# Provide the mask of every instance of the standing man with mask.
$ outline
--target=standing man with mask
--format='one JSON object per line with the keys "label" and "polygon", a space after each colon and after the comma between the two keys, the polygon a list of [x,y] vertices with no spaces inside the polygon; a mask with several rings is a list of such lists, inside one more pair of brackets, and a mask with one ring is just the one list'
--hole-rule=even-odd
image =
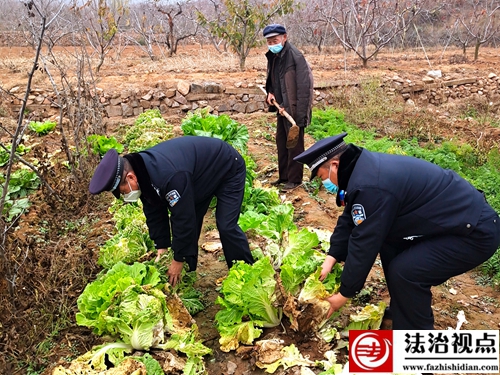
{"label": "standing man with mask", "polygon": [[313,88],[313,78],[311,70],[302,53],[288,41],[285,27],[278,24],[272,24],[264,27],[263,34],[267,41],[268,50],[266,57],[268,61],[266,87],[267,96],[266,100],[270,107],[270,111],[277,111],[274,101],[291,116],[299,127],[298,143],[293,148],[287,149],[287,137],[292,124],[278,112],[277,117],[276,143],[277,147],[279,178],[271,184],[276,186],[284,184],[282,188],[285,191],[294,189],[302,184],[303,172],[303,165],[292,159],[304,151],[304,129],[310,124],[312,112]]}
{"label": "standing man with mask", "polygon": [[202,228],[203,220],[213,196],[217,197],[216,222],[228,268],[236,261],[242,260],[252,265],[253,261],[247,238],[238,223],[244,192],[246,169],[244,160],[238,152],[224,141],[215,138],[190,136],[168,140],[142,152],[119,156],[116,150],[112,149],[106,153],[97,167],[88,187],[91,194],[98,194],[104,191],[111,191],[117,199],[122,194],[125,202],[134,202],[141,198],[150,236],[155,244],[159,255],[171,247],[174,253],[173,260],[168,271],[169,281],[173,286],[179,282],[184,261],[188,264],[190,272],[197,269],[198,241]]}
{"label": "standing man with mask", "polygon": [[417,158],[371,152],[344,142],[345,133],[336,136],[323,139],[294,159],[309,166],[312,178],[319,176],[327,190],[337,194],[336,204],[345,208],[338,220],[330,241],[330,248],[323,264],[320,280],[324,279],[336,262],[345,261],[339,292],[329,297],[330,309],[328,316],[341,307],[361,290],[377,256],[380,256],[391,300],[390,305],[394,330],[434,330],[431,287],[441,284],[452,277],[467,272],[489,259],[496,251],[500,243],[500,220],[497,214],[487,202],[483,194],[454,172]]}

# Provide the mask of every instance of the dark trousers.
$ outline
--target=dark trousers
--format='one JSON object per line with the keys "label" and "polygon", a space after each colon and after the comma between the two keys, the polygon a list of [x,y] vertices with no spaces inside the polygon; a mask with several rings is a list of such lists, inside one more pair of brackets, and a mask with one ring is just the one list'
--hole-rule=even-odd
{"label": "dark trousers", "polygon": [[400,246],[385,244],[380,253],[383,267],[391,299],[390,305],[393,329],[399,330],[434,329],[434,319],[431,306],[432,300],[431,287],[441,284],[452,277],[466,272],[476,267],[491,257],[497,249],[500,243],[500,222],[498,214],[486,203],[476,228],[468,236],[446,235],[436,237],[418,242],[403,250]]}
{"label": "dark trousers", "polygon": [[[216,211],[216,224],[219,232],[224,254],[229,269],[235,261],[242,260],[252,265],[254,261],[250,251],[247,237],[238,224],[241,206],[243,200],[246,174],[246,168],[243,158],[238,154],[234,155],[239,159],[235,161],[235,166],[229,174],[221,183],[215,192],[217,200]],[[203,223],[203,219],[208,209],[212,198],[196,206],[196,214],[198,229],[198,238],[201,233]]]}
{"label": "dark trousers", "polygon": [[304,128],[300,128],[298,143],[293,149],[287,149],[286,146],[288,132],[291,126],[289,122],[282,116],[278,115],[277,120],[276,141],[278,156],[279,179],[288,182],[301,184],[303,177],[303,164],[293,161],[293,158],[304,152]]}

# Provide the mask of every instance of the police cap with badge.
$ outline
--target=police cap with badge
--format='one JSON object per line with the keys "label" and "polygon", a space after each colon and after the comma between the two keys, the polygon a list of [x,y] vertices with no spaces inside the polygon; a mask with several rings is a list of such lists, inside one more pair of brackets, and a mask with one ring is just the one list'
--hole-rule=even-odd
{"label": "police cap with badge", "polygon": [[95,171],[89,185],[89,190],[91,194],[98,194],[104,191],[111,191],[117,199],[120,197],[120,192],[118,188],[122,177],[123,169],[123,160],[115,149],[110,149],[104,156]]}
{"label": "police cap with badge", "polygon": [[347,133],[343,133],[338,135],[321,139],[308,149],[294,158],[293,160],[302,164],[306,164],[311,171],[311,180],[316,176],[320,166],[325,162],[344,151],[347,146],[344,141],[344,137],[347,136]]}

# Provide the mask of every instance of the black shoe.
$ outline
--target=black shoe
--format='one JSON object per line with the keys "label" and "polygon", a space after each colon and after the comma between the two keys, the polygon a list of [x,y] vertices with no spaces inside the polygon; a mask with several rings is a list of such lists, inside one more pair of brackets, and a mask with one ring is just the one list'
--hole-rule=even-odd
{"label": "black shoe", "polygon": [[282,188],[281,190],[285,192],[287,191],[291,191],[300,186],[302,184],[300,183],[287,182]]}
{"label": "black shoe", "polygon": [[391,319],[392,321],[392,313],[390,309],[390,307],[386,307],[384,313],[383,318],[386,319]]}
{"label": "black shoe", "polygon": [[390,308],[391,307],[386,307],[386,308],[384,312],[383,318],[381,323],[380,330],[392,330],[392,325],[393,323],[392,318],[392,314]]}
{"label": "black shoe", "polygon": [[272,186],[276,186],[287,183],[289,181],[281,179],[276,179],[278,180],[273,181],[270,183]]}

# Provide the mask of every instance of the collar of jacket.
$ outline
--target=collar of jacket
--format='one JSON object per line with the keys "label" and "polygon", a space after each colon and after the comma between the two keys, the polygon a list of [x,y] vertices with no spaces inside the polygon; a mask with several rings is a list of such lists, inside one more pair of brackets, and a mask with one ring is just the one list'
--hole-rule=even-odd
{"label": "collar of jacket", "polygon": [[160,202],[160,198],[159,196],[153,187],[150,177],[143,159],[139,153],[132,153],[122,156],[127,159],[130,163],[137,178],[141,192],[141,199],[143,198],[147,200],[151,204]]}
{"label": "collar of jacket", "polygon": [[[354,168],[361,153],[363,149],[350,143],[340,157],[339,164],[338,177],[339,187],[339,191],[346,190],[348,185],[349,180]],[[341,207],[341,203],[340,199],[339,194],[337,194],[336,201],[337,206]],[[347,194],[344,200],[348,199]]]}

